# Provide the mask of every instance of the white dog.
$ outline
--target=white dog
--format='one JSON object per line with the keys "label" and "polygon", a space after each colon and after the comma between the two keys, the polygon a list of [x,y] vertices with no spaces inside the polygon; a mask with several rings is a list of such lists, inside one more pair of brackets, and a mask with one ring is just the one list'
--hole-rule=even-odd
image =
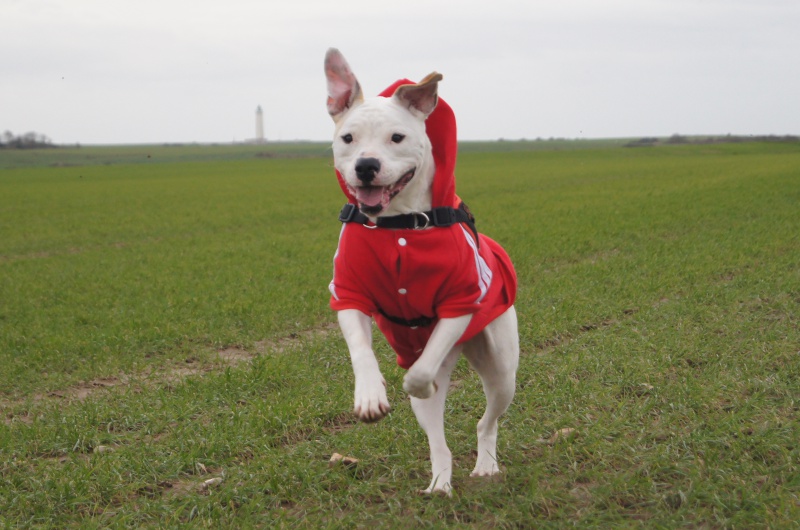
{"label": "white dog", "polygon": [[451,493],[452,458],[444,434],[444,405],[452,370],[462,352],[481,377],[488,408],[478,424],[477,462],[471,476],[491,476],[500,472],[496,452],[498,420],[513,400],[519,353],[516,313],[513,306],[516,290],[516,277],[508,255],[494,241],[476,232],[473,217],[455,193],[454,171],[457,145],[454,116],[450,107],[436,95],[441,75],[435,72],[417,84],[402,79],[379,96],[365,100],[356,77],[339,51],[331,48],[324,59],[328,93],[327,108],[335,123],[334,162],[339,182],[349,201],[340,215],[343,226],[334,263],[331,305],[338,313],[338,320],[351,357],[355,378],[354,413],[366,422],[381,420],[390,410],[383,377],[372,348],[372,317],[397,353],[398,363],[407,370],[402,387],[411,395],[412,408],[429,441],[433,479],[425,492]]}

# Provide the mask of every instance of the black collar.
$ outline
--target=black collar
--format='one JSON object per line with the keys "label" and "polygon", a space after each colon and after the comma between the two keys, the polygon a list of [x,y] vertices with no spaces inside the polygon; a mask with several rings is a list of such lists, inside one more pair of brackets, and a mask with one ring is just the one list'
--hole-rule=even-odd
{"label": "black collar", "polygon": [[345,204],[339,215],[339,220],[344,223],[354,222],[372,228],[405,229],[424,229],[432,227],[447,227],[457,223],[466,223],[474,233],[477,241],[477,231],[475,225],[475,219],[466,204],[461,202],[458,208],[446,207],[438,207],[427,211],[386,217],[378,217],[374,224],[356,205],[349,203]]}
{"label": "black collar", "polygon": [[423,229],[431,227],[446,227],[461,222],[474,224],[474,218],[463,202],[458,209],[447,207],[440,207],[424,212],[418,212],[386,217],[378,217],[374,225],[370,220],[357,206],[350,203],[344,205],[339,215],[339,220],[344,223],[353,222],[369,226],[375,226],[380,228],[399,229]]}

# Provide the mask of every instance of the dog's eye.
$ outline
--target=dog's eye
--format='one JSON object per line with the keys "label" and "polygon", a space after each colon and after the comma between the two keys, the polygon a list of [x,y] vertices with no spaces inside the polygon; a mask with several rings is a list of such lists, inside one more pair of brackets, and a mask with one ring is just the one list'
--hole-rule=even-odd
{"label": "dog's eye", "polygon": [[396,133],[392,135],[391,140],[393,143],[398,143],[402,142],[405,137],[406,136],[398,133]]}
{"label": "dog's eye", "polygon": [[353,138],[352,134],[348,134],[350,133],[344,135],[340,138],[344,141],[344,143],[348,144],[352,143],[353,139]]}

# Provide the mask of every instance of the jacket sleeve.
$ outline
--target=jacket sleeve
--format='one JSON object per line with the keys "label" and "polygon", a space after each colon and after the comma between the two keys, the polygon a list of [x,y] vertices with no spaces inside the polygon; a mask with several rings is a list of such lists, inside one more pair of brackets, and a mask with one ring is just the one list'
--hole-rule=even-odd
{"label": "jacket sleeve", "polygon": [[338,311],[349,309],[356,309],[370,316],[374,314],[376,310],[374,303],[364,293],[368,292],[362,284],[362,280],[349,264],[347,258],[348,253],[346,252],[347,240],[344,229],[340,236],[339,244],[333,260],[334,264],[333,277],[329,285],[329,290],[331,294],[330,306],[333,310]]}

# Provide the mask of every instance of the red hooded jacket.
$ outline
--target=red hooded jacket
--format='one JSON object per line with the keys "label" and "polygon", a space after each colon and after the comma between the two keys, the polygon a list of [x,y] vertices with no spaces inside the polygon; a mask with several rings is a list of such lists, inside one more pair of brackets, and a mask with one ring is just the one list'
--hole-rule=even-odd
{"label": "red hooded jacket", "polygon": [[[410,368],[423,351],[438,318],[450,318],[472,313],[472,320],[458,343],[471,339],[487,325],[513,305],[516,294],[516,275],[510,258],[496,242],[480,233],[477,245],[472,230],[461,224],[424,230],[375,228],[356,223],[345,223],[342,228],[338,248],[334,258],[334,276],[329,287],[332,295],[330,303],[333,310],[357,309],[373,317],[397,355],[397,363],[404,368]],[[426,131],[431,142],[436,169],[432,190],[432,207],[447,206],[456,208],[462,202],[455,192],[455,170],[457,150],[455,114],[446,102],[440,98],[436,107],[426,120]],[[414,83],[404,78],[389,87],[379,96],[390,97],[399,86]],[[396,320],[413,321],[430,317],[431,322],[412,327],[391,321],[387,315]],[[350,203],[357,205],[357,201],[348,190],[341,175],[337,172],[337,178]]]}

